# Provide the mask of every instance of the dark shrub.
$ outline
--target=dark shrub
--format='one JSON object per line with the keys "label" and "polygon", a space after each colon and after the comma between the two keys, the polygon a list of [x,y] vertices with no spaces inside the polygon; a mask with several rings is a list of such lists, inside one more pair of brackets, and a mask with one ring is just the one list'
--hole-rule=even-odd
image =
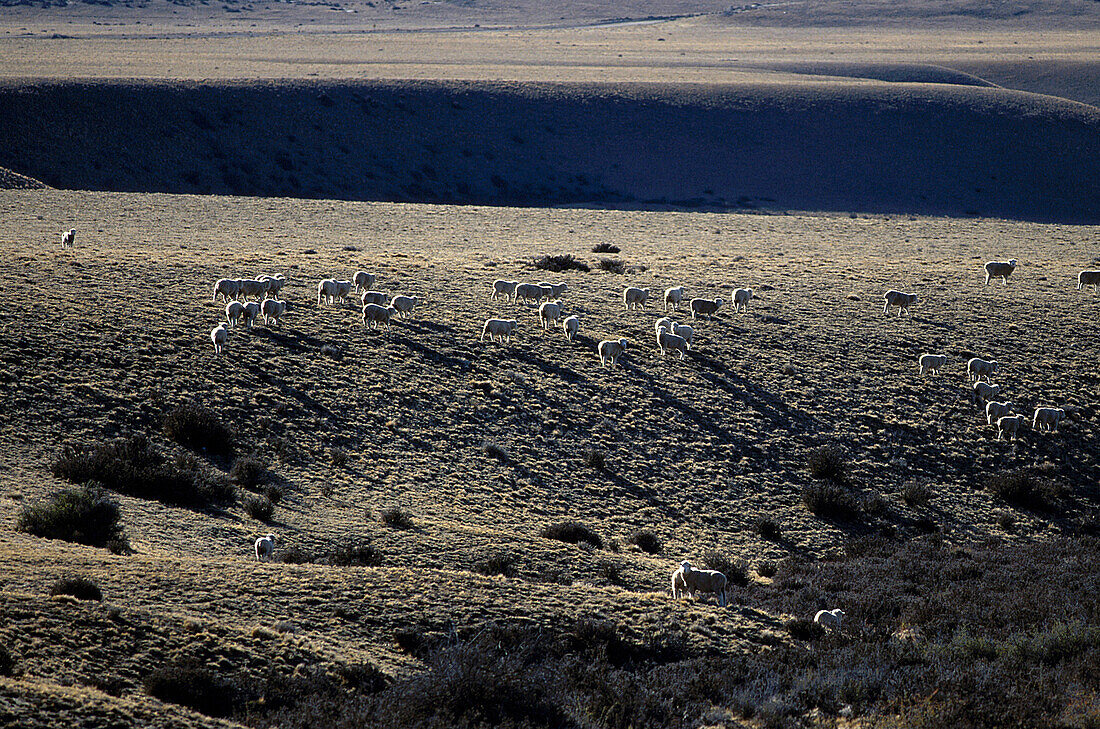
{"label": "dark shrub", "polygon": [[843,486],[831,483],[818,483],[805,486],[802,493],[802,500],[810,511],[819,517],[845,519],[853,517],[858,511],[856,499],[850,490]]}
{"label": "dark shrub", "polygon": [[340,348],[330,343],[322,345],[321,350],[320,350],[323,355],[331,359],[339,361],[343,359],[343,354]]}
{"label": "dark shrub", "polygon": [[263,490],[263,494],[274,504],[278,504],[284,497],[284,489],[275,485],[268,485]]}
{"label": "dark shrub", "polygon": [[265,482],[269,476],[269,472],[261,460],[253,456],[246,456],[235,459],[229,473],[229,478],[237,486],[248,489],[254,489],[260,484]]}
{"label": "dark shrub", "polygon": [[769,578],[774,577],[777,572],[778,568],[775,562],[763,562],[758,565],[756,569],[758,575],[762,577]]}
{"label": "dark shrub", "polygon": [[492,441],[487,440],[482,443],[482,451],[485,455],[502,463],[507,463],[510,459],[508,454],[504,448]]}
{"label": "dark shrub", "polygon": [[756,531],[763,539],[771,541],[779,541],[781,537],[781,530],[779,522],[775,519],[770,517],[761,517],[755,521],[754,526]]}
{"label": "dark shrub", "polygon": [[577,544],[581,542],[585,542],[597,548],[601,548],[603,543],[599,535],[579,522],[568,521],[548,525],[541,530],[540,536],[572,544]]}
{"label": "dark shrub", "polygon": [[221,717],[230,715],[236,702],[237,693],[231,683],[192,663],[180,663],[172,662],[153,669],[144,679],[144,688],[148,694],[165,702],[185,706],[208,716]]}
{"label": "dark shrub", "polygon": [[604,471],[606,468],[606,456],[605,452],[597,448],[586,448],[582,455],[582,460],[585,465],[598,471]]}
{"label": "dark shrub", "polygon": [[379,566],[382,562],[382,555],[380,551],[368,542],[360,541],[353,541],[336,547],[331,552],[316,560],[321,563],[339,566]]}
{"label": "dark shrub", "polygon": [[995,514],[996,522],[1000,527],[1006,531],[1010,531],[1014,528],[1016,519],[1015,515],[1010,510],[1000,510]]}
{"label": "dark shrub", "polygon": [[311,555],[305,551],[298,545],[291,545],[280,550],[276,558],[280,562],[288,564],[300,564],[309,563],[314,561]]}
{"label": "dark shrub", "polygon": [[474,570],[479,573],[488,576],[495,575],[512,576],[515,560],[514,556],[504,553],[496,553],[474,564]]}
{"label": "dark shrub", "polygon": [[584,272],[591,271],[588,265],[575,259],[573,255],[566,254],[550,256],[546,255],[534,260],[534,267],[539,270],[547,270],[553,272],[560,272],[570,270],[578,270]]}
{"label": "dark shrub", "polygon": [[1056,511],[1061,507],[1065,494],[1064,488],[1050,480],[1036,478],[1022,470],[997,473],[989,478],[986,488],[991,493],[1019,508],[1037,511]]}
{"label": "dark shrub", "polygon": [[643,551],[649,554],[657,554],[661,552],[663,547],[660,540],[654,532],[647,530],[641,530],[636,532],[629,537],[629,541],[637,546]]}
{"label": "dark shrub", "polygon": [[598,264],[598,268],[603,271],[618,274],[623,274],[625,271],[625,265],[623,261],[616,259],[601,258]]}
{"label": "dark shrub", "polygon": [[785,625],[790,635],[797,640],[816,640],[824,636],[825,632],[824,628],[808,618],[795,618],[787,621]]}
{"label": "dark shrub", "polygon": [[347,466],[349,459],[347,451],[341,448],[333,448],[330,452],[331,461],[334,467],[343,469]]}
{"label": "dark shrub", "polygon": [[810,473],[814,478],[831,480],[842,484],[847,478],[847,458],[844,452],[838,445],[827,445],[812,450],[807,457],[807,466]]}
{"label": "dark shrub", "polygon": [[621,566],[616,563],[608,561],[601,561],[596,565],[595,574],[610,584],[619,585],[622,581],[622,575]]}
{"label": "dark shrub", "polygon": [[214,412],[196,403],[189,402],[178,405],[166,414],[163,420],[163,427],[165,435],[172,440],[190,449],[215,455],[227,457],[233,455],[233,440],[231,432],[220,420]]}
{"label": "dark shrub", "polygon": [[926,484],[918,482],[913,482],[905,485],[902,489],[901,494],[904,501],[911,506],[919,506],[926,505],[932,499],[933,493],[930,487]]}
{"label": "dark shrub", "polygon": [[69,595],[79,600],[96,601],[103,601],[103,594],[96,583],[84,577],[78,576],[70,576],[59,579],[50,587],[50,596]]}
{"label": "dark shrub", "polygon": [[253,494],[246,494],[242,500],[242,506],[246,512],[253,518],[265,522],[270,521],[273,516],[275,507],[269,499],[265,496]]}
{"label": "dark shrub", "polygon": [[382,511],[380,515],[381,522],[391,527],[399,529],[408,529],[414,526],[412,514],[397,507],[390,507]]}
{"label": "dark shrub", "polygon": [[15,661],[9,650],[4,644],[0,643],[0,676],[9,676],[13,675]]}
{"label": "dark shrub", "polygon": [[729,585],[743,586],[749,583],[748,570],[744,563],[739,560],[732,559],[726,554],[712,550],[705,553],[702,558],[702,563],[704,568],[721,572],[726,576]]}
{"label": "dark shrub", "polygon": [[606,243],[600,243],[596,245],[591,249],[593,253],[605,253],[616,254],[620,252],[620,248],[612,244],[604,242]]}
{"label": "dark shrub", "polygon": [[17,522],[17,530],[39,537],[63,540],[98,547],[105,547],[115,542],[125,545],[126,541],[119,524],[120,514],[118,504],[101,489],[91,485],[77,489],[64,489],[44,502],[23,507]]}

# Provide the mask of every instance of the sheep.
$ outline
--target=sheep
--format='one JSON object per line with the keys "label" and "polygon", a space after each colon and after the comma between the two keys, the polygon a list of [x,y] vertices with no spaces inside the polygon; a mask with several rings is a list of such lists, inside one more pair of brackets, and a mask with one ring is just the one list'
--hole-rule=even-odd
{"label": "sheep", "polygon": [[358,270],[353,277],[353,281],[356,293],[364,292],[373,288],[377,275]]}
{"label": "sheep", "polygon": [[971,358],[967,363],[968,381],[979,381],[984,376],[987,382],[990,382],[990,375],[1000,371],[1000,364],[995,360],[986,361],[979,358]]}
{"label": "sheep", "polygon": [[493,282],[493,290],[490,299],[495,300],[502,295],[507,299],[509,297],[514,297],[519,282],[500,279]]}
{"label": "sheep", "polygon": [[986,382],[974,382],[973,389],[974,398],[977,403],[987,402],[1000,395],[1001,389],[999,385],[991,385]]}
{"label": "sheep", "polygon": [[536,303],[540,302],[543,297],[544,291],[542,287],[536,284],[520,283],[515,288],[513,296],[513,304],[517,303],[519,298],[523,298],[526,303],[530,303],[532,299]]}
{"label": "sheep", "polygon": [[513,334],[518,327],[518,322],[515,320],[487,319],[484,325],[480,341],[484,341],[487,335],[491,341],[506,342],[510,343]]}
{"label": "sheep", "polygon": [[568,285],[565,282],[554,284],[544,281],[537,284],[545,290],[548,286],[551,291],[547,300],[554,299],[560,299],[562,294],[568,289]]}
{"label": "sheep", "polygon": [[628,345],[628,342],[624,337],[617,340],[605,340],[600,342],[598,346],[598,351],[601,361],[601,366],[605,367],[609,365],[613,367],[618,361]]}
{"label": "sheep", "polygon": [[580,326],[580,318],[576,315],[571,315],[562,321],[561,324],[566,336],[567,340],[571,342],[575,340]]}
{"label": "sheep", "polygon": [[214,286],[213,302],[217,302],[218,296],[222,296],[224,301],[227,303],[231,300],[236,298],[240,289],[240,281],[236,279],[228,279],[224,278],[218,280]]}
{"label": "sheep", "polygon": [[1033,429],[1044,431],[1056,431],[1059,422],[1066,418],[1066,413],[1064,409],[1060,408],[1041,407],[1034,410],[1032,425]]}
{"label": "sheep", "polygon": [[1026,416],[1020,415],[1010,415],[1001,417],[997,421],[997,440],[1002,440],[1005,435],[1009,435],[1011,440],[1015,440],[1016,436],[1021,425],[1026,425],[1027,421]]}
{"label": "sheep", "polygon": [[228,322],[223,322],[211,330],[210,337],[214,347],[216,355],[222,353],[224,347],[228,337]]}
{"label": "sheep", "polygon": [[989,285],[991,279],[998,277],[1002,277],[1003,285],[1007,287],[1007,279],[1013,272],[1017,265],[1017,259],[1012,259],[1005,262],[999,262],[993,261],[985,263],[986,278],[985,285]]}
{"label": "sheep", "polygon": [[691,326],[684,324],[683,325],[673,322],[671,333],[682,338],[686,341],[687,347],[689,350],[693,343],[693,337],[694,331]]}
{"label": "sheep", "polygon": [[712,299],[695,298],[690,301],[689,306],[692,314],[692,318],[695,319],[702,315],[706,315],[709,319],[713,319],[713,316],[723,303],[721,298]]}
{"label": "sheep", "polygon": [[919,356],[919,376],[923,376],[926,372],[930,372],[934,375],[938,375],[940,370],[946,363],[947,359],[947,355],[935,355],[926,353]]}
{"label": "sheep", "polygon": [[278,326],[279,320],[286,310],[287,305],[285,301],[280,301],[273,299],[266,299],[261,305],[261,309],[264,319],[265,325],[269,324],[273,321]]}
{"label": "sheep", "polygon": [[734,308],[734,312],[743,311],[747,312],[747,305],[750,300],[754,298],[754,293],[752,288],[740,288],[734,290],[732,297],[732,301]]}
{"label": "sheep", "polygon": [[670,317],[662,317],[655,322],[654,327],[655,334],[659,333],[660,329],[664,328],[672,331],[675,323]]}
{"label": "sheep", "polygon": [[326,302],[332,305],[335,301],[337,290],[337,282],[333,279],[322,279],[318,285],[318,307]]}
{"label": "sheep", "polygon": [[664,355],[670,350],[678,351],[680,355],[680,359],[683,360],[688,346],[684,338],[671,333],[668,329],[662,328],[657,332],[657,341],[661,354]]}
{"label": "sheep", "polygon": [[259,299],[265,296],[269,289],[269,285],[266,280],[250,279],[242,279],[238,281],[239,285],[239,297],[243,300],[250,296]]}
{"label": "sheep", "polygon": [[649,295],[649,289],[641,289],[634,287],[627,287],[623,293],[624,305],[626,309],[636,309],[640,306],[644,311]]}
{"label": "sheep", "polygon": [[1002,402],[991,400],[986,404],[986,409],[987,425],[992,425],[1004,416],[1012,414],[1014,407],[1013,403],[1009,402]]}
{"label": "sheep", "polygon": [[548,329],[551,324],[556,326],[561,317],[562,302],[558,300],[551,302],[546,302],[540,305],[538,312],[539,320],[544,330]]}
{"label": "sheep", "polygon": [[277,300],[279,294],[286,283],[285,277],[281,274],[275,275],[262,275],[258,277],[258,280],[267,282],[267,289],[266,293]]}
{"label": "sheep", "polygon": [[829,631],[842,629],[842,620],[846,613],[839,608],[831,610],[821,610],[816,613],[813,619],[814,623]]}
{"label": "sheep", "polygon": [[1100,290],[1100,270],[1082,270],[1078,277],[1077,290],[1081,290],[1084,286],[1091,285],[1094,287],[1094,292]]}
{"label": "sheep", "polygon": [[342,302],[346,302],[353,289],[353,282],[349,280],[335,280],[335,298]]}
{"label": "sheep", "polygon": [[239,325],[241,319],[244,314],[245,307],[242,303],[236,300],[231,300],[226,306],[225,312],[229,325]]}
{"label": "sheep", "polygon": [[395,309],[399,316],[404,319],[411,318],[413,308],[420,303],[420,298],[416,296],[395,296],[390,303],[390,306]]}
{"label": "sheep", "polygon": [[361,319],[364,326],[369,323],[372,329],[384,326],[388,332],[390,324],[391,318],[397,318],[398,312],[391,306],[387,307],[371,303],[367,303],[362,308],[362,312]]}
{"label": "sheep", "polygon": [[61,239],[61,248],[74,247],[75,243],[75,229],[71,229],[68,231],[63,233]]}
{"label": "sheep", "polygon": [[261,313],[261,307],[259,303],[255,302],[248,302],[244,304],[244,311],[242,319],[247,328],[251,329],[255,322]]}
{"label": "sheep", "polygon": [[274,534],[268,533],[267,535],[256,540],[255,545],[255,550],[257,561],[271,560],[273,556],[273,552],[276,538]]}
{"label": "sheep", "polygon": [[679,286],[666,289],[663,296],[665,311],[669,310],[670,306],[678,310],[683,300],[684,290],[683,286]]}
{"label": "sheep", "polygon": [[889,290],[884,295],[884,304],[883,313],[888,315],[890,306],[898,307],[899,311],[899,318],[904,313],[909,313],[909,307],[916,303],[917,299],[917,294],[909,294],[894,290]]}
{"label": "sheep", "polygon": [[700,570],[693,568],[689,562],[685,560],[672,575],[673,597],[678,598],[686,592],[693,598],[698,593],[715,593],[719,606],[726,607],[727,578],[723,573],[712,570]]}
{"label": "sheep", "polygon": [[361,305],[374,304],[383,306],[387,305],[387,300],[389,296],[388,292],[386,292],[369,290],[362,293],[361,298]]}

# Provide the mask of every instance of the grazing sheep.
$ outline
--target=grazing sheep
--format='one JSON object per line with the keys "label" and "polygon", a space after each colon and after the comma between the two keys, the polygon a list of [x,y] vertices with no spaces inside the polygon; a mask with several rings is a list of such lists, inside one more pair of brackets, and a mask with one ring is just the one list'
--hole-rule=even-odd
{"label": "grazing sheep", "polygon": [[487,319],[483,327],[483,331],[479,341],[484,341],[487,335],[491,341],[506,342],[510,343],[513,335],[518,327],[518,320]]}
{"label": "grazing sheep", "polygon": [[285,277],[280,273],[275,275],[262,275],[257,278],[261,281],[266,281],[267,285],[267,289],[266,294],[273,298],[278,299],[280,293],[286,283]]}
{"label": "grazing sheep", "polygon": [[541,325],[544,330],[548,329],[551,324],[556,326],[561,317],[562,303],[559,299],[558,301],[546,302],[540,305],[538,312],[539,320]]}
{"label": "grazing sheep", "polygon": [[239,290],[238,294],[240,299],[244,300],[249,297],[253,297],[257,299],[263,298],[269,290],[269,285],[266,280],[252,279],[242,279],[238,281],[239,285]]}
{"label": "grazing sheep", "polygon": [[361,319],[364,326],[369,324],[372,329],[384,326],[388,332],[391,318],[396,318],[398,313],[392,306],[387,307],[371,303],[363,305]]}
{"label": "grazing sheep", "polygon": [[353,277],[353,281],[355,288],[355,292],[358,293],[372,289],[376,281],[377,275],[358,270]]}
{"label": "grazing sheep", "polygon": [[285,301],[280,301],[273,299],[266,299],[261,305],[261,309],[264,319],[265,325],[269,325],[272,321],[278,326],[279,320],[285,312],[287,305]]}
{"label": "grazing sheep", "polygon": [[244,304],[236,300],[234,300],[227,303],[225,311],[226,317],[230,325],[240,325],[240,320],[244,314],[245,309]]}
{"label": "grazing sheep", "polygon": [[516,288],[520,283],[516,281],[502,280],[496,280],[493,284],[493,291],[491,295],[491,300],[495,300],[502,295],[506,298],[515,296]]}
{"label": "grazing sheep", "polygon": [[1100,270],[1082,270],[1079,274],[1078,278],[1077,289],[1080,290],[1085,286],[1090,285],[1094,286],[1094,292],[1100,290]]}
{"label": "grazing sheep", "polygon": [[993,359],[988,361],[977,358],[972,358],[967,362],[968,381],[979,381],[984,376],[987,382],[990,382],[990,375],[999,371],[1000,367],[999,363]]}
{"label": "grazing sheep", "polygon": [[945,355],[922,354],[919,359],[919,375],[923,376],[926,372],[930,372],[934,375],[938,375],[941,368],[946,364],[947,356]]}
{"label": "grazing sheep", "polygon": [[640,307],[644,310],[649,296],[649,289],[641,289],[634,287],[627,287],[623,293],[624,305],[626,309],[636,309]]}
{"label": "grazing sheep", "polygon": [[684,290],[682,285],[677,287],[669,288],[665,290],[663,298],[666,313],[671,307],[678,310],[683,300]]}
{"label": "grazing sheep", "polygon": [[61,243],[62,248],[74,247],[75,243],[75,229],[70,229],[70,230],[62,234]]}
{"label": "grazing sheep", "polygon": [[720,297],[713,300],[699,298],[695,298],[690,301],[689,306],[692,314],[692,318],[695,319],[702,315],[706,315],[709,319],[713,319],[713,315],[717,312],[723,301]]}
{"label": "grazing sheep", "polygon": [[361,305],[374,304],[383,306],[387,305],[387,300],[389,296],[388,292],[368,290],[362,293],[361,298]]}
{"label": "grazing sheep", "polygon": [[231,300],[236,298],[240,289],[240,281],[236,279],[227,279],[223,278],[218,280],[214,286],[213,302],[217,302],[218,296],[222,296],[224,301],[227,303]]}
{"label": "grazing sheep", "polygon": [[750,300],[754,298],[754,293],[752,288],[740,288],[734,290],[732,298],[735,314],[738,310],[747,312],[747,305]]}
{"label": "grazing sheep", "polygon": [[571,342],[575,340],[580,326],[580,318],[576,315],[571,315],[561,322],[567,340]]}
{"label": "grazing sheep", "polygon": [[336,286],[335,294],[335,298],[341,302],[346,303],[348,298],[351,294],[354,286],[353,282],[349,280],[337,280],[334,282]]}
{"label": "grazing sheep", "polygon": [[337,292],[337,282],[333,279],[322,279],[318,285],[318,306],[327,303],[334,304]]}
{"label": "grazing sheep", "polygon": [[616,340],[605,340],[600,342],[598,346],[598,351],[601,361],[601,365],[605,367],[609,365],[613,367],[618,361],[628,345],[628,341],[624,338]]}
{"label": "grazing sheep", "polygon": [[988,285],[993,278],[1001,277],[1005,287],[1007,284],[1007,279],[1013,272],[1017,265],[1017,259],[1012,259],[1005,262],[998,262],[992,261],[985,264],[986,278],[985,284]]}
{"label": "grazing sheep", "polygon": [[228,338],[228,322],[223,322],[211,330],[210,337],[214,347],[216,355],[221,354]]}
{"label": "grazing sheep", "polygon": [[244,304],[244,311],[242,319],[243,322],[248,329],[252,328],[256,320],[261,315],[261,307],[259,303],[255,302],[248,302]]}
{"label": "grazing sheep", "polygon": [[832,610],[821,610],[816,613],[814,617],[814,623],[829,631],[842,629],[842,620],[846,613],[840,609],[834,609]]}
{"label": "grazing sheep", "polygon": [[655,322],[654,329],[656,335],[662,327],[671,331],[672,331],[675,323],[670,317],[662,317]]}
{"label": "grazing sheep", "polygon": [[997,440],[1002,440],[1005,435],[1009,435],[1011,440],[1015,440],[1017,434],[1019,429],[1022,425],[1026,425],[1027,421],[1026,416],[1020,415],[1011,415],[1007,416],[1003,416],[997,420]]}
{"label": "grazing sheep", "polygon": [[890,307],[898,307],[899,311],[899,318],[904,313],[909,313],[909,307],[916,303],[918,295],[905,293],[894,290],[889,290],[884,295],[884,306],[883,313],[888,315]]}
{"label": "grazing sheep", "polygon": [[568,284],[563,282],[555,284],[547,282],[539,282],[538,285],[544,289],[549,288],[550,293],[546,300],[555,299],[559,299],[564,292],[568,289]]}
{"label": "grazing sheep", "polygon": [[1066,413],[1064,409],[1058,408],[1041,407],[1035,409],[1033,416],[1032,428],[1041,431],[1056,431],[1059,422],[1066,418]]}
{"label": "grazing sheep", "polygon": [[986,409],[987,425],[992,425],[1004,416],[1012,414],[1014,407],[1013,403],[1009,402],[1002,402],[990,400],[986,405]]}
{"label": "grazing sheep", "polygon": [[661,355],[665,355],[668,350],[679,351],[680,359],[683,360],[688,347],[687,341],[684,338],[671,333],[669,330],[662,327],[658,331],[656,336]]}
{"label": "grazing sheep", "polygon": [[719,606],[725,607],[726,603],[727,578],[723,573],[712,570],[700,570],[693,568],[689,562],[685,560],[672,575],[673,595],[675,599],[687,592],[693,599],[697,593],[715,593]]}
{"label": "grazing sheep", "polygon": [[532,299],[536,303],[541,301],[545,292],[543,288],[537,284],[521,283],[516,286],[513,296],[513,304],[518,302],[518,298],[523,298],[525,303],[531,303]]}
{"label": "grazing sheep", "polygon": [[988,383],[979,381],[974,383],[973,388],[974,400],[979,403],[987,402],[1000,395],[1001,389],[999,385],[992,385]]}
{"label": "grazing sheep", "polygon": [[400,317],[404,319],[409,319],[412,315],[413,308],[420,304],[420,298],[416,296],[395,296],[390,303],[390,306],[395,309]]}
{"label": "grazing sheep", "polygon": [[682,325],[674,322],[670,332],[686,340],[688,350],[690,349],[693,343],[694,330],[691,326],[684,324]]}
{"label": "grazing sheep", "polygon": [[274,534],[269,533],[264,537],[257,539],[255,543],[255,550],[257,561],[271,560],[272,559],[276,538]]}

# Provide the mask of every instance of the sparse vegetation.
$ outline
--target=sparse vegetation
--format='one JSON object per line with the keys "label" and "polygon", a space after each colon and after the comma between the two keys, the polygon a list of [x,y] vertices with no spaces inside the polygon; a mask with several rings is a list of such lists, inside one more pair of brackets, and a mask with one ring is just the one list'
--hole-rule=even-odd
{"label": "sparse vegetation", "polygon": [[553,272],[561,272],[571,270],[576,270],[584,272],[589,272],[591,267],[569,254],[564,254],[560,255],[545,255],[534,260],[534,267],[539,270],[545,270]]}
{"label": "sparse vegetation", "polygon": [[601,537],[583,524],[573,521],[568,521],[548,525],[542,529],[539,536],[572,544],[586,543],[596,548],[600,548],[604,545]]}
{"label": "sparse vegetation", "polygon": [[398,529],[411,529],[414,525],[412,514],[396,506],[387,508],[381,511],[380,515],[380,519],[383,524]]}
{"label": "sparse vegetation", "polygon": [[83,601],[103,601],[103,596],[99,587],[94,581],[82,576],[67,576],[58,580],[50,587],[50,596],[67,595]]}
{"label": "sparse vegetation", "polygon": [[56,539],[99,547],[106,547],[111,544],[127,545],[120,523],[120,510],[117,502],[112,499],[99,486],[89,485],[79,488],[62,490],[44,502],[23,507],[17,522],[17,530],[33,535],[49,539]]}
{"label": "sparse vegetation", "polygon": [[176,406],[165,415],[163,421],[163,429],[166,436],[176,442],[195,451],[223,457],[233,456],[233,435],[213,411],[197,403],[188,402]]}

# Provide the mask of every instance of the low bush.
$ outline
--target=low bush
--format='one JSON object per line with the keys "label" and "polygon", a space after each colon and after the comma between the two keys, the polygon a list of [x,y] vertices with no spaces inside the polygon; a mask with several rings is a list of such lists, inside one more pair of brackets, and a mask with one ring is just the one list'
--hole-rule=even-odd
{"label": "low bush", "polygon": [[573,521],[568,521],[548,525],[539,532],[542,537],[572,544],[587,543],[597,548],[602,548],[603,542],[599,535],[581,523]]}
{"label": "low bush", "polygon": [[382,564],[382,552],[367,541],[351,541],[337,546],[327,553],[314,560],[319,563],[337,566],[377,566]]}
{"label": "low bush", "polygon": [[506,553],[501,552],[492,555],[475,563],[474,570],[481,574],[489,576],[495,575],[512,576],[514,569],[515,557]]}
{"label": "low bush", "polygon": [[33,535],[49,539],[56,539],[98,547],[106,547],[112,544],[129,549],[119,521],[120,513],[118,503],[112,499],[99,487],[90,485],[80,488],[63,490],[43,502],[23,507],[17,522],[17,530]]}
{"label": "low bush", "polygon": [[922,506],[927,504],[931,501],[933,494],[932,489],[926,484],[919,482],[912,482],[903,486],[901,493],[903,499],[909,506]]}
{"label": "low bush", "polygon": [[764,539],[770,541],[779,541],[781,537],[781,528],[779,522],[775,519],[771,517],[761,517],[755,521],[754,526],[757,533]]}
{"label": "low bush", "polygon": [[629,538],[630,543],[634,544],[640,548],[643,552],[650,554],[659,554],[663,548],[661,541],[655,533],[649,530],[641,530],[632,534]]}
{"label": "low bush", "polygon": [[0,676],[12,676],[14,672],[15,660],[9,650],[4,644],[0,643]]}
{"label": "low bush", "polygon": [[98,585],[90,579],[80,576],[67,576],[59,579],[50,587],[50,596],[69,595],[79,600],[92,601],[103,601],[103,595]]}
{"label": "low bush", "polygon": [[620,248],[612,244],[604,242],[596,245],[590,250],[594,253],[605,253],[616,254],[620,252]]}
{"label": "low bush", "polygon": [[509,455],[505,449],[498,444],[489,440],[485,440],[482,445],[482,451],[486,456],[494,459],[502,463],[507,463],[510,459]]}
{"label": "low bush", "polygon": [[794,618],[786,621],[785,626],[788,632],[794,639],[806,641],[819,639],[824,636],[825,632],[824,628],[808,618]]}
{"label": "low bush", "polygon": [[260,521],[268,522],[273,518],[275,506],[266,496],[254,494],[246,494],[242,500],[242,506],[247,514],[251,517]]}
{"label": "low bush", "polygon": [[812,450],[807,457],[807,467],[810,473],[814,478],[831,480],[838,483],[843,483],[847,477],[847,456],[839,446],[833,445],[827,445]]}
{"label": "low bush", "polygon": [[232,456],[234,448],[232,434],[213,411],[193,402],[188,402],[176,406],[164,416],[162,425],[165,435],[172,440],[186,447],[196,451],[224,457]]}
{"label": "low bush", "polygon": [[1047,479],[1035,477],[1022,470],[999,472],[989,477],[986,490],[1012,505],[1027,510],[1053,512],[1060,510],[1066,495],[1065,489],[1055,482]]}
{"label": "low bush", "polygon": [[412,514],[397,507],[390,507],[382,511],[380,515],[381,522],[391,527],[399,529],[411,529],[414,525]]}
{"label": "low bush", "polygon": [[597,448],[587,448],[583,451],[582,458],[583,463],[588,467],[598,471],[604,471],[606,468],[606,456],[605,452]]}
{"label": "low bush", "polygon": [[857,500],[851,491],[845,487],[834,483],[814,483],[804,487],[802,493],[802,501],[812,513],[822,518],[850,519],[858,513]]}
{"label": "low bush", "polygon": [[153,669],[143,680],[145,691],[150,695],[164,702],[185,706],[208,716],[217,717],[230,716],[240,696],[231,682],[193,663],[183,662],[170,662]]}
{"label": "low bush", "polygon": [[534,260],[534,267],[539,270],[545,270],[553,272],[561,272],[571,270],[578,270],[584,272],[589,272],[590,268],[587,264],[577,260],[571,255],[567,254],[550,256],[546,255]]}
{"label": "low bush", "polygon": [[625,273],[625,265],[622,260],[616,259],[601,258],[596,266],[603,271],[616,274],[621,274]]}
{"label": "low bush", "polygon": [[702,564],[704,568],[721,572],[726,576],[729,585],[738,586],[743,586],[749,583],[748,569],[743,562],[731,558],[725,554],[714,550],[703,553]]}
{"label": "low bush", "polygon": [[244,456],[236,459],[229,472],[229,479],[240,488],[253,489],[268,480],[269,474],[268,470],[262,461],[254,456]]}

